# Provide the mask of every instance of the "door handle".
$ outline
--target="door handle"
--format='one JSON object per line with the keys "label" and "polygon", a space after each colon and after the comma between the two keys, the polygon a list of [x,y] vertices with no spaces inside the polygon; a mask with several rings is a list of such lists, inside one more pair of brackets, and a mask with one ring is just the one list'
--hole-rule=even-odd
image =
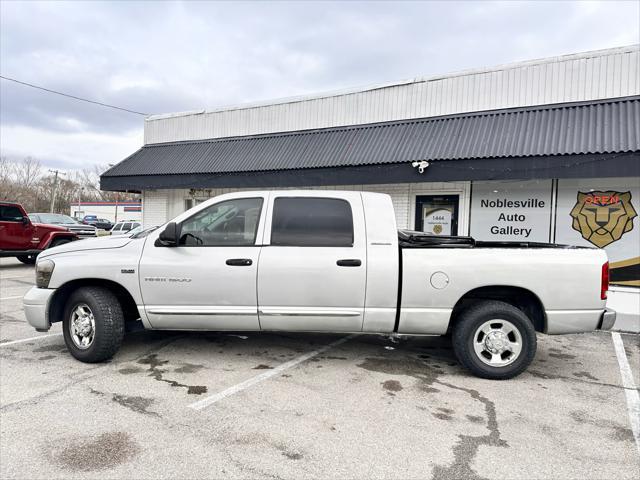
{"label": "door handle", "polygon": [[226,261],[226,265],[233,266],[249,266],[253,263],[251,259],[245,259],[239,258],[241,259],[227,259]]}
{"label": "door handle", "polygon": [[351,267],[358,267],[362,265],[362,264],[361,260],[357,259],[341,259],[336,262],[338,266]]}

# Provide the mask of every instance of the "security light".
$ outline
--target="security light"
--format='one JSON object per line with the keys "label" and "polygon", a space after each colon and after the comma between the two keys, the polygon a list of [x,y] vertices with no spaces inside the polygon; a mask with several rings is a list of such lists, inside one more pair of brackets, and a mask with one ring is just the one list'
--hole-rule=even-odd
{"label": "security light", "polygon": [[413,167],[418,169],[418,170],[420,174],[424,173],[424,170],[430,165],[428,161],[422,160],[424,161],[413,161],[412,164]]}

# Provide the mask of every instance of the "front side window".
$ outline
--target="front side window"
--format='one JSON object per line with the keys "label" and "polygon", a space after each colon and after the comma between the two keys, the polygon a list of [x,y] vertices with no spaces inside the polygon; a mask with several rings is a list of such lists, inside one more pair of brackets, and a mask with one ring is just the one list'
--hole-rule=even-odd
{"label": "front side window", "polygon": [[351,206],[347,201],[341,199],[298,197],[284,197],[275,199],[272,223],[271,245],[288,246],[346,247],[352,247],[354,242],[353,221]]}
{"label": "front side window", "polygon": [[125,223],[122,228],[123,231],[127,231],[131,230],[132,226],[131,225],[133,224],[129,223]]}
{"label": "front side window", "polygon": [[20,209],[14,206],[8,205],[3,205],[5,206],[0,205],[0,221],[11,222],[21,222],[23,219],[23,215]]}
{"label": "front side window", "polygon": [[117,224],[113,227],[113,231],[120,231],[122,227],[122,224],[119,223]]}
{"label": "front side window", "polygon": [[190,246],[239,246],[255,244],[256,235],[263,201],[262,198],[244,198],[221,202],[204,209],[182,223],[180,231],[179,245]]}

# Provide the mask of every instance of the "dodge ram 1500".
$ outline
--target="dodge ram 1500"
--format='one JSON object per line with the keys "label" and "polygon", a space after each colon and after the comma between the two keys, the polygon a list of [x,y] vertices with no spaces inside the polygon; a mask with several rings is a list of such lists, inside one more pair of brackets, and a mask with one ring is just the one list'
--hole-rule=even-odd
{"label": "dodge ram 1500", "polygon": [[[512,378],[527,368],[536,353],[536,333],[563,334],[612,328],[616,313],[605,308],[608,285],[608,262],[604,250],[532,243],[483,242],[467,237],[439,237],[398,230],[390,196],[364,192],[294,191],[252,192],[224,194],[186,211],[162,227],[131,236],[77,242],[43,251],[37,261],[36,284],[23,298],[27,321],[39,331],[47,331],[53,322],[62,321],[65,341],[73,357],[85,362],[100,362],[114,355],[122,342],[127,322],[140,320],[146,329],[195,330],[342,332],[400,335],[450,335],[459,361],[477,376],[495,379]],[[84,265],[92,264],[90,275]]]}

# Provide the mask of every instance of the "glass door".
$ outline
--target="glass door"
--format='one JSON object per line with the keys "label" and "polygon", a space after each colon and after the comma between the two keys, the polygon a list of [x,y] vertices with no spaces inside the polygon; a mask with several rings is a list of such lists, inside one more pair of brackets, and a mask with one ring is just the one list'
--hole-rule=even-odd
{"label": "glass door", "polygon": [[458,217],[459,195],[425,195],[416,197],[416,207],[415,230],[433,235],[454,236],[458,235]]}

